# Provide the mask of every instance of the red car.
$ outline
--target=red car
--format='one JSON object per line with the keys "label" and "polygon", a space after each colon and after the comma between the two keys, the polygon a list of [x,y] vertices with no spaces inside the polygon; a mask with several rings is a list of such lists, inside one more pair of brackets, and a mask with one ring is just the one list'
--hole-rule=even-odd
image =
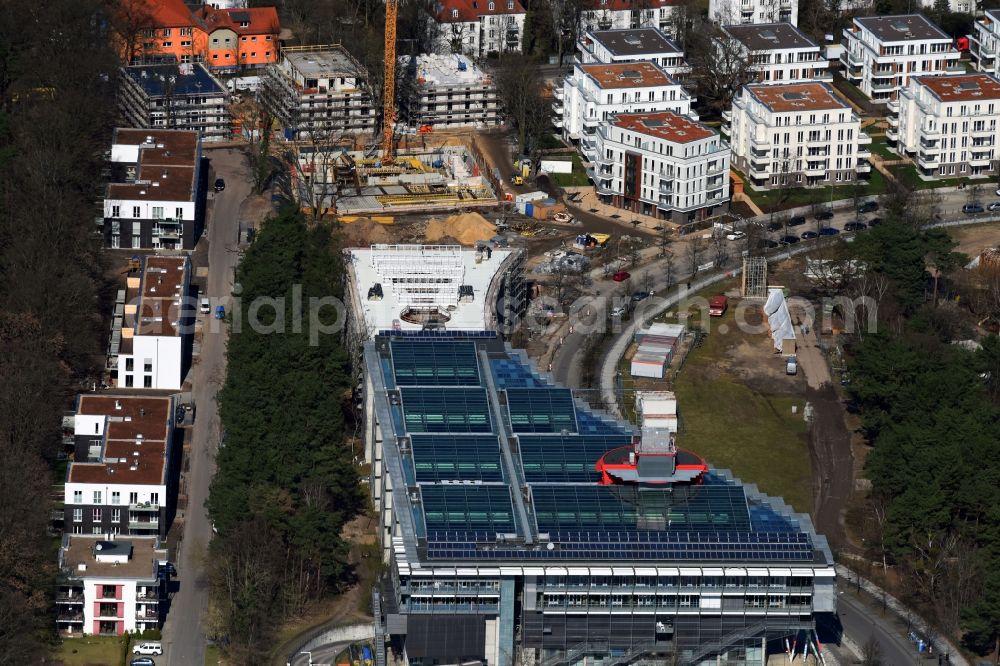
{"label": "red car", "polygon": [[630,278],[630,273],[626,271],[619,271],[613,274],[612,279],[617,282],[622,282]]}

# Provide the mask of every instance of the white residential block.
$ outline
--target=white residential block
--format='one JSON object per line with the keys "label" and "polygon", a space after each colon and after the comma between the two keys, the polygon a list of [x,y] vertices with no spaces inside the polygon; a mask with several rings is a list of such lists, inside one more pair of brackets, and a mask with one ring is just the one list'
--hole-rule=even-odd
{"label": "white residential block", "polygon": [[723,37],[715,42],[717,48],[739,48],[751,59],[753,71],[757,73],[757,81],[761,83],[787,83],[811,81],[833,81],[828,62],[822,55],[821,48],[800,30],[790,23],[733,25],[723,27]]}
{"label": "white residential block", "polygon": [[978,71],[991,73],[995,75],[1000,75],[1000,61],[997,57],[997,52],[1000,47],[1000,10],[986,10],[983,17],[977,19],[973,25],[973,33],[969,35],[970,53],[973,62]]}
{"label": "white residential block", "polygon": [[719,25],[752,24],[767,24],[779,22],[786,22],[797,26],[798,16],[798,0],[709,0],[709,17]]}
{"label": "white residential block", "polygon": [[671,77],[684,77],[690,70],[682,50],[659,29],[658,28],[617,29],[586,32],[578,41],[578,62],[582,64],[605,63],[652,62],[661,68]]}

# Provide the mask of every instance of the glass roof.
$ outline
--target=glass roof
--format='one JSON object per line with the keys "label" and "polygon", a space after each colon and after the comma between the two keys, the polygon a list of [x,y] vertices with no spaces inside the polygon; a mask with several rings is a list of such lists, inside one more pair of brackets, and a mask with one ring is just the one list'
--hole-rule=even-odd
{"label": "glass roof", "polygon": [[601,475],[595,470],[595,463],[608,451],[631,443],[631,436],[622,434],[612,435],[567,436],[559,435],[523,434],[518,436],[519,449],[525,479],[528,483],[567,482],[595,483],[600,480]]}
{"label": "glass roof", "polygon": [[416,482],[436,482],[446,480],[459,480],[502,481],[503,477],[501,466],[499,440],[495,435],[445,435],[411,435],[411,443]]}
{"label": "glass roof", "polygon": [[409,387],[400,389],[406,430],[410,432],[452,432],[485,433],[492,432],[491,422],[487,397],[485,389],[436,388],[430,389]]}
{"label": "glass roof", "polygon": [[439,385],[462,386],[480,386],[475,344],[470,341],[422,341],[411,339],[404,339],[391,341],[392,363],[396,386],[434,386]]}
{"label": "glass roof", "polygon": [[570,390],[563,388],[511,388],[506,390],[507,405],[511,427],[515,433],[542,433],[577,432],[577,425],[575,415],[575,407]]}
{"label": "glass roof", "polygon": [[509,486],[497,484],[469,485],[435,485],[421,485],[421,495],[428,538],[432,540],[449,540],[463,537],[473,539],[485,534],[489,540],[494,540],[497,533],[516,533]]}

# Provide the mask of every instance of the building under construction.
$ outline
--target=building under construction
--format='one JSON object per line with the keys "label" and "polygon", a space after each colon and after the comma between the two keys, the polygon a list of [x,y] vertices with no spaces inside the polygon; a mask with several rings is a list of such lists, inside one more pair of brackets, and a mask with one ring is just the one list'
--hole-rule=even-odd
{"label": "building under construction", "polygon": [[345,215],[359,215],[428,212],[466,208],[497,206],[497,196],[481,165],[473,154],[463,146],[456,145],[399,154],[389,163],[360,151],[353,151],[333,146],[326,147],[308,146],[299,148],[299,166],[293,180],[301,202],[312,202],[326,213]]}
{"label": "building under construction", "polygon": [[270,65],[262,78],[260,94],[262,103],[276,118],[288,139],[304,136],[366,134],[374,132],[376,121],[376,110],[369,94],[363,86],[366,74],[362,66],[340,45],[284,47],[278,64]]}
{"label": "building under construction", "polygon": [[491,76],[478,67],[464,55],[453,55],[424,54],[415,57],[403,56],[400,60],[400,64],[413,80],[415,87],[411,95],[400,97],[401,117],[413,127],[418,127],[425,132],[433,128],[470,127],[488,127],[498,124],[498,108],[496,88]]}

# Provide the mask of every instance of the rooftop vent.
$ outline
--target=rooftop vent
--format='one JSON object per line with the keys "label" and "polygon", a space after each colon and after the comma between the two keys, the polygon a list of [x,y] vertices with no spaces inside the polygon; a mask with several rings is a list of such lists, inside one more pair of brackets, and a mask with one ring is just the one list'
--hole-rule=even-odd
{"label": "rooftop vent", "polygon": [[640,37],[636,35],[629,35],[624,38],[625,43],[634,46],[639,46],[643,43]]}
{"label": "rooftop vent", "polygon": [[620,77],[625,78],[636,79],[641,78],[642,74],[636,70],[625,70]]}
{"label": "rooftop vent", "polygon": [[783,98],[788,101],[796,101],[803,100],[805,96],[801,93],[795,92],[786,92],[782,94]]}
{"label": "rooftop vent", "polygon": [[773,30],[762,30],[759,35],[764,39],[775,42],[779,41],[776,34]]}
{"label": "rooftop vent", "polygon": [[974,81],[964,81],[957,84],[959,89],[968,91],[971,90],[979,90],[979,84]]}
{"label": "rooftop vent", "polygon": [[649,128],[656,128],[661,127],[665,124],[662,120],[654,119],[646,119],[642,121],[644,125]]}

